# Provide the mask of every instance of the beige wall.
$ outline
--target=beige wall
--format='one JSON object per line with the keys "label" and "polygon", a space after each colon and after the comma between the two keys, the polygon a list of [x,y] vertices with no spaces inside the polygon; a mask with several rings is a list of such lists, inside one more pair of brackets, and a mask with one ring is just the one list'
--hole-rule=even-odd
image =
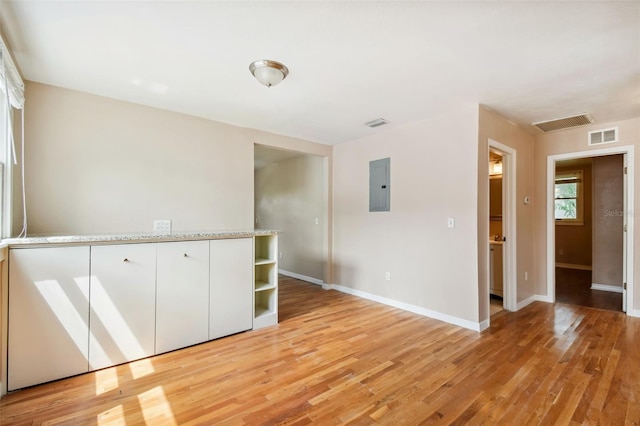
{"label": "beige wall", "polygon": [[[491,139],[516,150],[516,212],[517,252],[516,267],[518,272],[517,279],[517,302],[520,302],[536,294],[536,281],[540,278],[535,273],[535,263],[533,247],[535,232],[533,224],[534,206],[539,202],[533,196],[533,177],[534,169],[532,164],[534,147],[533,137],[499,115],[483,107],[479,107],[478,154],[478,198],[477,202],[478,220],[478,280],[480,300],[488,302],[480,304],[481,309],[480,316],[481,320],[486,320],[489,316],[488,308],[489,250],[487,239],[489,232],[489,199],[488,140]],[[522,202],[525,196],[531,196],[531,203],[527,205]],[[525,272],[529,274],[525,281]],[[506,234],[507,241],[511,238]]]}
{"label": "beige wall", "polygon": [[[478,114],[477,105],[467,104],[445,114],[396,128],[378,128],[371,136],[334,146],[334,282],[352,289],[406,303],[472,322],[478,322],[477,238],[477,132]],[[391,212],[368,212],[369,161],[390,157],[391,179]],[[447,217],[455,217],[455,229],[447,229]],[[391,272],[391,281],[385,281],[385,272]]]}
{"label": "beige wall", "polygon": [[556,167],[556,172],[580,170],[583,172],[583,225],[566,225],[558,224],[555,226],[556,238],[555,250],[557,263],[562,263],[574,265],[588,266],[592,265],[592,195],[593,190],[592,183],[592,165],[582,165],[578,166]]}
{"label": "beige wall", "polygon": [[594,191],[593,232],[593,260],[592,283],[601,284],[621,287],[623,282],[623,231],[624,219],[621,215],[624,210],[623,185],[623,155],[613,155],[593,158]]}
{"label": "beige wall", "polygon": [[[612,148],[631,145],[635,147],[635,156],[634,160],[635,179],[634,183],[635,189],[634,195],[636,207],[631,207],[634,212],[635,224],[634,234],[629,236],[633,241],[634,251],[636,255],[636,265],[640,254],[640,216],[637,205],[640,199],[640,118],[606,123],[598,123],[587,126],[544,134],[537,136],[535,144],[535,179],[536,197],[539,201],[535,206],[535,223],[537,232],[535,244],[536,254],[536,272],[541,278],[538,283],[537,294],[547,295],[546,275],[547,271],[547,240],[546,236],[547,202],[546,186],[547,172],[547,157],[550,155],[589,151],[602,148]],[[587,146],[587,136],[589,131],[611,128],[612,127],[619,127],[619,143],[609,144],[593,147]],[[640,310],[640,268],[636,267],[634,271],[634,281],[636,289],[632,309]]]}
{"label": "beige wall", "polygon": [[237,127],[212,121],[65,89],[29,82],[26,91],[26,183],[30,235],[43,234],[74,234],[151,231],[154,219],[172,219],[173,231],[253,228],[253,143],[272,144],[302,151],[324,151],[327,147],[310,142]]}
{"label": "beige wall", "polygon": [[[325,204],[324,195],[325,175],[324,158],[310,155],[304,155],[263,167],[255,170],[255,209],[259,227],[279,230],[283,231],[279,238],[279,251],[283,256],[279,261],[279,268],[291,272],[324,281],[325,263],[323,247],[324,243],[323,228]],[[314,223],[317,217],[318,223]]]}

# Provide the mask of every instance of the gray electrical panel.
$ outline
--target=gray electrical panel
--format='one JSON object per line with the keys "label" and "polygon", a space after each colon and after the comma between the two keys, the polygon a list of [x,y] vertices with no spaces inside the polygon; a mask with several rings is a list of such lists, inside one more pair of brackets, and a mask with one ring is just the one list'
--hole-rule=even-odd
{"label": "gray electrical panel", "polygon": [[379,160],[371,161],[369,171],[369,211],[371,212],[390,211],[390,158],[385,158]]}

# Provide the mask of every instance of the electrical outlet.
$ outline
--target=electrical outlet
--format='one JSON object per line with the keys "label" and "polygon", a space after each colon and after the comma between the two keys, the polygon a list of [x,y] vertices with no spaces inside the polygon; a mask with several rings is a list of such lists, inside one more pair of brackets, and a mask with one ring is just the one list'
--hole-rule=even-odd
{"label": "electrical outlet", "polygon": [[385,278],[387,281],[391,280],[391,277],[390,272],[386,272],[385,274]]}
{"label": "electrical outlet", "polygon": [[564,254],[564,250],[563,249],[559,249],[559,255],[563,255]]}
{"label": "electrical outlet", "polygon": [[154,220],[154,231],[155,233],[166,234],[170,234],[171,232],[171,220]]}
{"label": "electrical outlet", "polygon": [[316,217],[315,220],[315,224],[318,225],[319,223],[319,218]]}
{"label": "electrical outlet", "polygon": [[526,282],[528,279],[528,273],[526,270],[524,273],[524,278]]}
{"label": "electrical outlet", "polygon": [[283,259],[283,252],[280,252],[279,255],[279,259]]}

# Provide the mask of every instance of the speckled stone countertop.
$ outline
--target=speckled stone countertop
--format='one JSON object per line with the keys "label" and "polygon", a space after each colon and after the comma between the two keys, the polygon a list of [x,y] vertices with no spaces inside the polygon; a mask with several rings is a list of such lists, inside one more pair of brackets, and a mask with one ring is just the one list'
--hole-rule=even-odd
{"label": "speckled stone countertop", "polygon": [[5,239],[1,242],[3,246],[7,246],[13,248],[37,245],[52,245],[107,244],[153,242],[162,242],[219,239],[246,238],[257,236],[272,235],[276,235],[280,232],[276,230],[267,230],[258,229],[254,230],[207,231],[177,232],[168,234],[154,233],[135,233],[113,234],[82,235],[72,236],[49,236]]}

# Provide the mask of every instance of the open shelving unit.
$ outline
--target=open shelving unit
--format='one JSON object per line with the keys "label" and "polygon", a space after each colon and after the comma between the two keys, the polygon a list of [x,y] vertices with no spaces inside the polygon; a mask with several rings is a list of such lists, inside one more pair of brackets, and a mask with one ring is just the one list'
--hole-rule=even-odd
{"label": "open shelving unit", "polygon": [[254,315],[253,328],[256,329],[277,324],[278,320],[278,272],[277,257],[278,247],[277,235],[259,235],[254,237],[254,253],[255,257],[254,266]]}

